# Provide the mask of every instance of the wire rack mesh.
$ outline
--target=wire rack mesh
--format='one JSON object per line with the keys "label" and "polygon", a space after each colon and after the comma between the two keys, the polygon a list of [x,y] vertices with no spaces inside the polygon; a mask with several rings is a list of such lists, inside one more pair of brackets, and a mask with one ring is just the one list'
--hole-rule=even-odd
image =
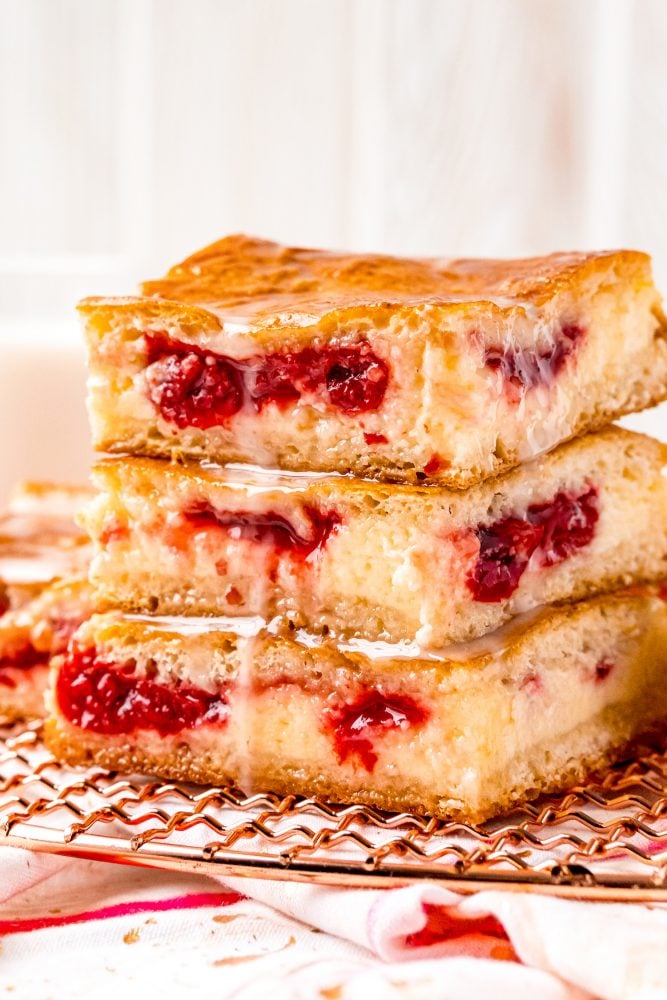
{"label": "wire rack mesh", "polygon": [[651,741],[637,747],[631,757],[561,796],[544,798],[506,817],[477,826],[405,814],[387,814],[371,807],[330,805],[317,799],[261,793],[248,796],[233,787],[202,787],[121,775],[98,768],[76,769],[58,764],[43,745],[38,724],[26,728],[0,729],[0,831],[9,845],[140,866],[375,887],[432,879],[464,893],[483,888],[517,889],[590,899],[625,899],[667,902],[667,742]]}

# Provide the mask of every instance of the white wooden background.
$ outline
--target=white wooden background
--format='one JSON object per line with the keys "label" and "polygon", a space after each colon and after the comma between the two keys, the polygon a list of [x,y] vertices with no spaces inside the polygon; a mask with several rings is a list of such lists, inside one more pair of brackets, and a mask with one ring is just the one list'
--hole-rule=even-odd
{"label": "white wooden background", "polygon": [[[516,255],[559,249],[631,245],[653,252],[658,279],[667,288],[667,0],[0,0],[0,379],[0,448],[14,453],[0,477],[0,495],[11,473],[78,474],[87,460],[81,417],[78,333],[71,305],[81,294],[130,290],[139,277],[156,276],[171,262],[224,233],[239,230],[304,244],[422,254]],[[61,353],[45,367],[61,373],[32,388],[17,349]],[[11,413],[29,397],[36,414],[28,437],[18,438]],[[650,417],[648,426],[660,431],[662,418]],[[66,455],[54,443],[67,438]]]}

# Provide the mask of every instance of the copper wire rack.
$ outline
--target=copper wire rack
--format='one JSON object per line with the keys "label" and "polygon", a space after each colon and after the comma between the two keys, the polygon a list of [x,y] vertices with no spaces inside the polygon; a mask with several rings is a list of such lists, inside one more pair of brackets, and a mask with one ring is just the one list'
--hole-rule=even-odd
{"label": "copper wire rack", "polygon": [[26,728],[0,729],[0,829],[7,845],[138,866],[379,888],[429,879],[463,893],[486,888],[533,891],[578,898],[667,902],[667,741],[641,744],[629,758],[562,796],[543,799],[508,816],[478,826],[411,815],[385,813],[370,807],[330,805],[317,799],[261,793],[247,796],[234,787],[204,787],[125,776],[98,768],[76,769],[58,764],[43,745],[38,724]]}

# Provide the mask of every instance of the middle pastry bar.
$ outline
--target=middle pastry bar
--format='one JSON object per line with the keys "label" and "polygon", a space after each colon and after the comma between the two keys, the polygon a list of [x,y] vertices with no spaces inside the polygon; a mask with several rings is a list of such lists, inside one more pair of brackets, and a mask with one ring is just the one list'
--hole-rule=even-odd
{"label": "middle pastry bar", "polygon": [[275,473],[132,458],[107,459],[97,465],[93,478],[101,492],[88,507],[84,520],[96,546],[91,574],[101,606],[168,614],[285,616],[297,625],[370,639],[415,640],[426,649],[484,634],[515,615],[542,604],[570,600],[667,576],[667,486],[662,475],[664,452],[659,442],[614,427],[564,445],[532,463],[461,493],[436,488],[388,485],[341,476]]}

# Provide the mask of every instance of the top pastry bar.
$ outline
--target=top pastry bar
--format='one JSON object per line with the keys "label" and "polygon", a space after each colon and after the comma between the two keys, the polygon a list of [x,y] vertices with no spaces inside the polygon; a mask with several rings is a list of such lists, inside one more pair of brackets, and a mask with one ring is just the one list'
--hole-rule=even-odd
{"label": "top pastry bar", "polygon": [[408,259],[296,249],[236,234],[219,241],[172,268],[164,279],[144,284],[141,297],[85,299],[79,307],[85,319],[90,367],[89,406],[96,449],[155,456],[184,456],[294,470],[349,473],[399,482],[434,482],[461,489],[510,468],[570,438],[667,397],[667,323],[652,277],[649,256],[633,251],[558,254],[525,260]]}

